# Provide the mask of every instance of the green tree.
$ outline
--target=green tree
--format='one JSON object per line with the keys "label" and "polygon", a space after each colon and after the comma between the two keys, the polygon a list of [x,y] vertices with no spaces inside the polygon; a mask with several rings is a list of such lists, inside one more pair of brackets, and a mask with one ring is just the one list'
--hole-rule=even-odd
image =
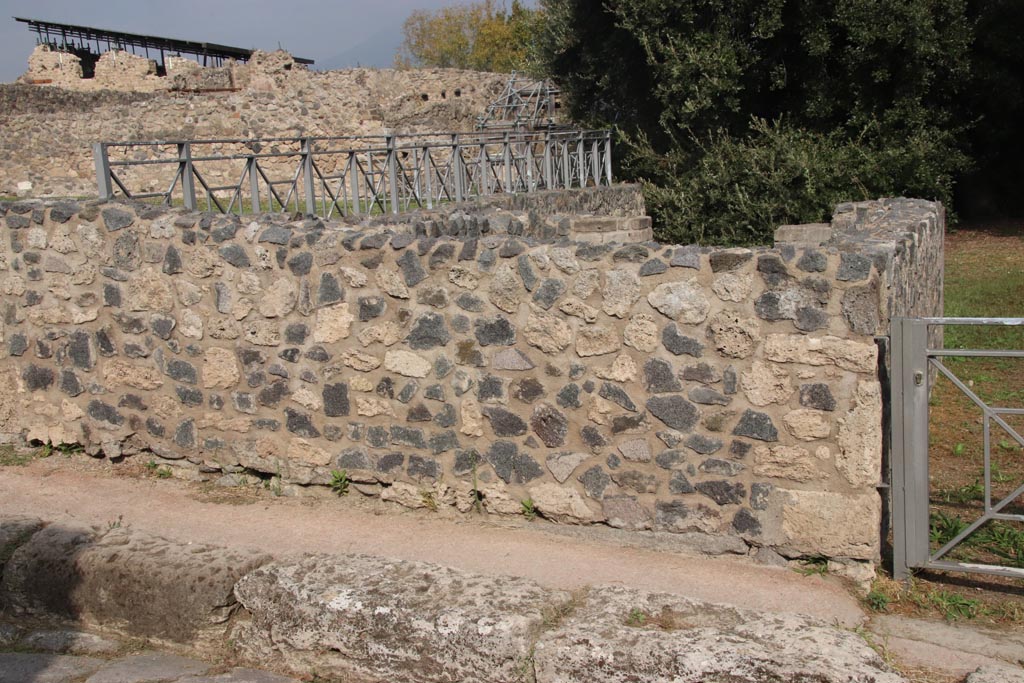
{"label": "green tree", "polygon": [[621,133],[621,175],[647,183],[649,204],[660,239],[746,244],[766,241],[778,223],[822,220],[838,201],[888,195],[909,195],[950,200],[954,176],[968,166],[958,141],[968,127],[958,113],[959,101],[969,79],[973,31],[965,0],[608,0],[598,7],[584,0],[541,0],[547,21],[538,48],[547,71],[561,86],[571,114],[592,124],[614,124]]}
{"label": "green tree", "polygon": [[481,71],[504,72],[528,69],[530,56],[535,52],[531,47],[539,17],[538,11],[526,7],[518,0],[514,0],[509,11],[492,0],[484,0],[463,5],[446,6],[435,11],[415,10],[403,23],[403,42],[396,57],[396,63],[405,67],[432,67],[468,69]]}

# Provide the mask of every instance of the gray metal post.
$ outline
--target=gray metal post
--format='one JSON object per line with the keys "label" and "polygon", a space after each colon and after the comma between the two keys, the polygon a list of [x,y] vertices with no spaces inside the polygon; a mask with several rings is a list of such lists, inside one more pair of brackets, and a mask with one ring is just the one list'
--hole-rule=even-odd
{"label": "gray metal post", "polygon": [[261,213],[261,204],[259,192],[258,173],[257,161],[255,156],[250,156],[248,160],[248,169],[250,188],[251,211],[254,215]]}
{"label": "gray metal post", "polygon": [[553,143],[550,131],[545,132],[544,143],[543,174],[544,189],[549,190],[553,189],[554,177],[553,165],[552,148]]}
{"label": "gray metal post", "polygon": [[599,142],[595,136],[591,144],[591,170],[596,187],[601,185],[601,163]]}
{"label": "gray metal post", "polygon": [[906,448],[905,423],[905,403],[903,379],[905,372],[905,333],[906,319],[896,318],[891,321],[890,340],[891,382],[890,403],[890,439],[891,525],[893,536],[893,577],[898,580],[906,580],[910,575],[910,569],[907,562],[907,484],[906,477],[908,452]]}
{"label": "gray metal post", "polygon": [[464,201],[465,187],[464,166],[459,138],[458,134],[452,134],[452,173],[454,180],[455,198],[457,203]]}
{"label": "gray metal post", "polygon": [[177,145],[178,149],[179,171],[181,180],[184,206],[187,210],[193,211],[197,209],[197,204],[195,186],[195,179],[193,167],[190,143],[184,142]]}
{"label": "gray metal post", "polygon": [[581,188],[586,187],[587,172],[587,168],[585,156],[585,148],[583,134],[584,133],[580,132],[577,144],[578,172],[579,186]]}
{"label": "gray metal post", "polygon": [[398,165],[397,154],[395,147],[395,137],[388,135],[386,141],[388,150],[386,160],[389,188],[389,197],[393,214],[399,213],[398,187],[397,166]]}
{"label": "gray metal post", "polygon": [[427,209],[433,209],[433,193],[431,173],[431,157],[429,148],[424,146],[423,152],[424,182],[425,191],[427,195]]}
{"label": "gray metal post", "polygon": [[313,163],[313,144],[312,139],[308,137],[304,137],[301,141],[302,169],[305,199],[305,210],[307,215],[316,215],[316,208]]}
{"label": "gray metal post", "polygon": [[562,185],[564,189],[571,189],[571,173],[570,155],[568,147],[568,141],[566,140],[561,144],[562,150],[563,165],[562,170]]}
{"label": "gray metal post", "polygon": [[512,154],[510,136],[508,132],[504,133],[503,148],[503,158],[505,185],[504,192],[509,193],[513,192]]}
{"label": "gray metal post", "polygon": [[612,152],[611,131],[607,129],[604,133],[604,162],[606,179],[608,186],[612,186]]}
{"label": "gray metal post", "polygon": [[93,149],[97,188],[99,198],[103,200],[109,200],[113,198],[113,191],[107,147],[106,143],[93,143]]}
{"label": "gray metal post", "polygon": [[352,210],[353,215],[360,215],[361,211],[359,192],[359,179],[358,175],[359,169],[358,164],[357,153],[353,151],[349,153],[348,167],[348,173],[350,185]]}

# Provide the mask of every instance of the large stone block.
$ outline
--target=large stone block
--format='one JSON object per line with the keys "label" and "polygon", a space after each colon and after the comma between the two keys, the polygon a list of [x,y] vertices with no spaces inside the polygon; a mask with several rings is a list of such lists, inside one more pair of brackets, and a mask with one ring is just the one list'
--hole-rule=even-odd
{"label": "large stone block", "polygon": [[845,683],[856,681],[876,683],[905,683],[858,634],[792,614],[766,614],[691,600],[674,595],[645,593],[620,587],[601,587],[590,590],[585,603],[558,628],[542,635],[534,651],[536,683],[625,683],[629,682],[666,683],[713,681],[736,683],[786,682]]}
{"label": "large stone block", "polygon": [[267,556],[195,544],[184,545],[124,528],[113,529],[101,535],[89,528],[52,525],[38,532],[15,552],[5,568],[1,585],[9,607],[17,613],[49,613],[99,624],[116,624],[130,635],[161,638],[182,643],[202,641],[211,632],[223,633],[224,625],[237,607],[232,591],[236,581],[247,572],[270,560]]}
{"label": "large stone block", "polygon": [[849,494],[826,491],[777,489],[770,496],[763,539],[787,556],[820,555],[876,561],[879,556],[879,542],[881,515],[881,499],[875,491]]}
{"label": "large stone block", "polygon": [[255,660],[333,676],[416,682],[453,681],[487,681],[495,683],[519,681],[528,667],[535,634],[542,627],[546,610],[570,601],[567,593],[545,589],[527,580],[509,577],[484,577],[424,563],[395,561],[356,555],[343,558],[315,556],[298,561],[271,563],[243,577],[234,591],[252,619],[234,629],[233,638],[238,648]]}

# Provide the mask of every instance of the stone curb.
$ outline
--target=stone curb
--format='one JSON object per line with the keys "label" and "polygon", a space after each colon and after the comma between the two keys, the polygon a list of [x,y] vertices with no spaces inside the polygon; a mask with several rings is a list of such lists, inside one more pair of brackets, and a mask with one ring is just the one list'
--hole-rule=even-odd
{"label": "stone curb", "polygon": [[0,603],[15,613],[53,614],[103,626],[130,636],[145,636],[209,648],[228,645],[253,662],[330,675],[427,683],[459,681],[562,683],[593,681],[597,671],[601,681],[675,681],[726,680],[753,683],[763,680],[906,683],[857,635],[802,616],[765,614],[673,596],[606,586],[579,595],[544,588],[529,580],[511,577],[489,577],[430,564],[361,556],[310,556],[272,561],[268,556],[203,545],[180,544],[124,528],[97,529],[67,527],[26,518],[0,517],[0,558],[11,558],[0,566]]}

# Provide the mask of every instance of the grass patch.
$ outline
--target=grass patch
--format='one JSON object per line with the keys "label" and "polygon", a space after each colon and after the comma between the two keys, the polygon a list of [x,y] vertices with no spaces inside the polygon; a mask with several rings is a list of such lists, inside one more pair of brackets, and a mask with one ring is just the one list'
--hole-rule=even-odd
{"label": "grass patch", "polygon": [[26,466],[33,460],[40,456],[39,451],[35,450],[16,449],[13,445],[5,444],[0,447],[0,467],[19,466]]}

